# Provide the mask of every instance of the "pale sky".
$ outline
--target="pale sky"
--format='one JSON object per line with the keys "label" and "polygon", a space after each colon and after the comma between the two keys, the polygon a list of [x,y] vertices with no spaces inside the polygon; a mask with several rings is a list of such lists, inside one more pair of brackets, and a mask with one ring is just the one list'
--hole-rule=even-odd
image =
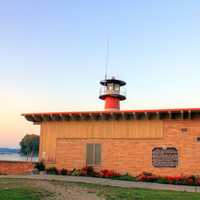
{"label": "pale sky", "polygon": [[99,1],[91,0],[75,0],[71,1],[61,0],[8,0],[0,2],[0,106],[0,147],[17,147],[20,140],[24,135],[34,133],[39,134],[39,128],[26,121],[20,115],[25,112],[36,112],[86,110],[103,110],[103,101],[98,100],[99,86],[99,81],[104,78],[106,49],[106,42],[109,38],[110,47],[108,73],[119,77],[127,82],[127,100],[121,104],[121,109],[200,107],[200,95],[199,90],[200,78],[200,0],[169,0],[165,1],[157,0],[103,0]]}

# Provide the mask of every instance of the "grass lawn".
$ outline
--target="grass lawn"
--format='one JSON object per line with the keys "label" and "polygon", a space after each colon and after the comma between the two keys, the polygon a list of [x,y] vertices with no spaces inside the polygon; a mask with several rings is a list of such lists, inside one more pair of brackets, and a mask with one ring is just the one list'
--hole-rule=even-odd
{"label": "grass lawn", "polygon": [[[102,186],[94,184],[78,183],[74,183],[59,181],[49,181],[31,180],[19,179],[21,180],[13,179],[0,179],[0,200],[37,200],[48,199],[48,195],[52,199],[56,198],[58,200],[64,200],[59,194],[55,193],[59,190],[61,194],[65,193],[66,188],[69,192],[70,188],[77,188],[72,190],[71,195],[74,195],[73,191],[80,193],[80,197],[84,193],[91,193],[97,196],[102,197],[106,200],[200,200],[200,193],[177,192],[173,191],[165,191],[142,189],[132,189],[106,186]],[[75,198],[69,197],[69,193],[66,193],[65,200],[70,200]],[[55,188],[55,192],[52,188]],[[76,200],[80,200],[77,197]],[[50,190],[48,188],[52,189]]]}
{"label": "grass lawn", "polygon": [[90,188],[96,190],[96,192],[98,196],[102,196],[107,200],[200,200],[200,193],[179,192],[175,191],[152,190],[146,189],[138,189],[122,188],[118,187],[102,186],[91,184],[80,183],[79,185],[82,187]]}
{"label": "grass lawn", "polygon": [[139,189],[127,189],[117,188],[113,188],[108,191],[108,189],[105,193],[104,191],[100,193],[106,197],[106,200],[198,200],[200,199],[200,195],[198,194],[186,193],[182,192],[178,192],[160,191],[151,190]]}
{"label": "grass lawn", "polygon": [[35,190],[28,188],[14,188],[10,189],[0,189],[0,200],[40,200],[42,195],[41,192],[36,191],[38,190]]}
{"label": "grass lawn", "polygon": [[[43,199],[43,197],[52,195],[51,194],[51,193],[42,188],[32,187],[31,183],[27,184],[28,181],[24,180],[12,179],[0,179],[0,200],[39,200]],[[34,184],[32,185],[34,186]]]}

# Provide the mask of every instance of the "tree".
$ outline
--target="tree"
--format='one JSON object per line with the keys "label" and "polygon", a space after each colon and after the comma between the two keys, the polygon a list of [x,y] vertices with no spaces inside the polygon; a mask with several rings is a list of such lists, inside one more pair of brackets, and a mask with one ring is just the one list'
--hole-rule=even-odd
{"label": "tree", "polygon": [[27,136],[26,134],[22,140],[21,139],[20,145],[21,147],[20,152],[25,155],[38,155],[39,149],[39,136],[34,134],[30,134],[32,135],[27,134]]}

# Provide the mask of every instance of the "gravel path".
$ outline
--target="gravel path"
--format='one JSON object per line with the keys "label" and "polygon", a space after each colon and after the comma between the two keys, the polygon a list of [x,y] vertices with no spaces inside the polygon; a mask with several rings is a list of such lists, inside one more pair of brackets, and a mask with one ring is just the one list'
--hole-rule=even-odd
{"label": "gravel path", "polygon": [[98,197],[96,193],[97,193],[96,189],[84,187],[79,186],[78,184],[66,182],[56,181],[39,180],[27,179],[2,179],[2,181],[0,181],[0,189],[23,188],[35,188],[37,192],[41,192],[41,194],[42,200],[104,200],[103,197]]}
{"label": "gravel path", "polygon": [[129,188],[140,188],[149,189],[168,190],[179,191],[196,192],[200,192],[200,187],[198,186],[189,186],[177,185],[163,184],[151,183],[139,182],[123,181],[107,179],[100,178],[84,177],[67,176],[51,175],[32,175],[16,176],[12,176],[9,175],[5,176],[0,176],[0,178],[12,178],[27,179],[46,180],[64,181],[71,182],[75,182],[90,183],[102,185],[116,186],[120,187]]}

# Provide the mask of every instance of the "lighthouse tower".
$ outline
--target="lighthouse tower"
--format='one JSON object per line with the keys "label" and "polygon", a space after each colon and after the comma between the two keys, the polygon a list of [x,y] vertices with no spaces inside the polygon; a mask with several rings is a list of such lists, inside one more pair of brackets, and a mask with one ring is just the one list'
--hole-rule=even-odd
{"label": "lighthouse tower", "polygon": [[111,110],[115,111],[116,110],[120,110],[120,101],[125,100],[126,98],[125,90],[122,90],[121,87],[127,84],[125,82],[121,80],[115,79],[115,77],[111,77],[113,78],[102,80],[104,81],[100,81],[100,83],[102,86],[100,89],[100,93],[99,97],[100,99],[105,101],[105,110]]}

